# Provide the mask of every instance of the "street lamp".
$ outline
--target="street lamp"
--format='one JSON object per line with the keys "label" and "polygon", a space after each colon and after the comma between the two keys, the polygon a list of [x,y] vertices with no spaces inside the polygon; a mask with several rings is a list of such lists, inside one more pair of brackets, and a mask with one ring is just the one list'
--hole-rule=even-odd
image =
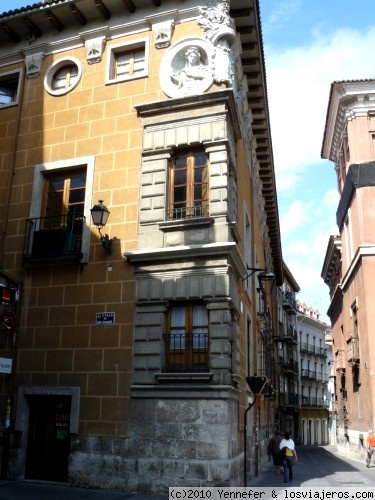
{"label": "street lamp", "polygon": [[111,252],[113,239],[109,239],[108,235],[102,235],[101,230],[106,224],[110,213],[106,206],[103,204],[103,200],[99,200],[97,204],[91,209],[91,214],[94,226],[97,226],[100,236],[101,243],[103,248],[110,254]]}
{"label": "street lamp", "polygon": [[250,277],[256,272],[259,272],[258,276],[257,276],[259,284],[259,288],[261,289],[263,293],[267,293],[266,292],[265,284],[268,283],[272,286],[270,286],[270,291],[272,291],[275,281],[275,277],[274,273],[267,271],[267,269],[263,268],[253,268],[246,266],[247,271],[251,271],[241,280],[245,281]]}
{"label": "street lamp", "polygon": [[262,393],[264,389],[269,382],[267,377],[261,376],[255,376],[251,377],[246,377],[246,381],[250,389],[254,396],[253,402],[250,402],[244,413],[244,487],[247,487],[247,415],[250,410],[254,405],[258,396]]}

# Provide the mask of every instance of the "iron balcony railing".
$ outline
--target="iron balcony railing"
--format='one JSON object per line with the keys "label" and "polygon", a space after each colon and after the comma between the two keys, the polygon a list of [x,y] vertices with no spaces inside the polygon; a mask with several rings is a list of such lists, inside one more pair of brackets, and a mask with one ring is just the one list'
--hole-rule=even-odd
{"label": "iron balcony railing", "polygon": [[33,266],[63,263],[75,261],[79,262],[82,257],[81,249],[83,229],[85,225],[85,216],[72,217],[69,213],[56,216],[26,219],[26,225],[23,258],[24,265],[29,266]]}
{"label": "iron balcony railing", "polygon": [[286,372],[292,373],[298,375],[298,362],[292,359],[289,360],[282,363],[282,367],[285,373]]}
{"label": "iron balcony railing", "polygon": [[299,404],[299,395],[295,393],[281,393],[279,396],[279,402],[281,406],[298,406]]}
{"label": "iron balcony railing", "polygon": [[294,294],[290,292],[283,292],[282,294],[283,302],[283,306],[284,310],[285,310],[292,314],[296,314],[297,308],[297,303]]}
{"label": "iron balcony railing", "polygon": [[327,349],[319,346],[316,346],[313,344],[305,342],[301,342],[300,345],[300,351],[322,357],[327,357]]}
{"label": "iron balcony railing", "polygon": [[197,205],[199,206],[187,207],[180,207],[169,209],[167,211],[167,220],[177,220],[192,219],[196,219],[209,216],[209,205]]}
{"label": "iron balcony railing", "polygon": [[310,397],[302,396],[301,401],[302,408],[303,407],[311,407],[324,408],[328,408],[329,404],[329,401],[322,399],[324,398]]}
{"label": "iron balcony railing", "polygon": [[282,329],[282,335],[287,342],[291,343],[296,344],[298,340],[297,330],[293,325],[289,324],[286,328],[284,332]]}
{"label": "iron balcony railing", "polygon": [[306,369],[302,369],[301,372],[301,378],[303,379],[307,379],[314,380],[319,383],[324,383],[328,381],[328,379],[327,375],[321,372],[317,372],[313,370]]}
{"label": "iron balcony railing", "polygon": [[311,370],[307,369],[302,369],[301,372],[301,378],[306,379],[315,379],[315,372]]}
{"label": "iron balcony railing", "polygon": [[169,333],[163,335],[165,355],[165,364],[164,371],[169,372],[205,372],[209,371],[209,337],[208,333],[202,333],[195,332],[191,333]]}

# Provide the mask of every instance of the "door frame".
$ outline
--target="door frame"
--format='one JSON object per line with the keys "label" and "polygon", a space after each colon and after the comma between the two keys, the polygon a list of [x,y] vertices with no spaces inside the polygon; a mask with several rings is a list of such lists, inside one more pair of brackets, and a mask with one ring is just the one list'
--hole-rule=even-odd
{"label": "door frame", "polygon": [[29,386],[19,386],[18,391],[15,424],[15,431],[19,431],[21,435],[19,462],[20,478],[24,478],[25,476],[26,457],[28,438],[28,434],[30,411],[30,406],[28,398],[31,396],[71,396],[70,434],[78,434],[79,422],[79,411],[80,391],[80,387],[51,387]]}

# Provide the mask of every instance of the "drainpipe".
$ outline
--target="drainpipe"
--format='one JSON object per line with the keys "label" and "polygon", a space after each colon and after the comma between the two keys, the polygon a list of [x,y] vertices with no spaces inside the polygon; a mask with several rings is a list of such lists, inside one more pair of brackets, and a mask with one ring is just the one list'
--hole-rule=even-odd
{"label": "drainpipe", "polygon": [[244,413],[244,487],[247,487],[247,415],[255,403],[256,401],[256,397],[255,395],[253,401],[249,404]]}

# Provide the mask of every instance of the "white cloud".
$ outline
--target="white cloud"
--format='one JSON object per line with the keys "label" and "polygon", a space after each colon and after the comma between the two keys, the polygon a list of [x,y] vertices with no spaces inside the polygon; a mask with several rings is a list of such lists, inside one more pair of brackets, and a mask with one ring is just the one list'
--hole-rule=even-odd
{"label": "white cloud", "polygon": [[306,167],[320,161],[320,155],[331,82],[336,80],[347,79],[359,79],[372,77],[373,59],[373,48],[375,41],[375,27],[364,32],[346,29],[327,35],[315,30],[313,42],[308,46],[302,46],[280,52],[274,47],[266,49],[266,70],[274,157],[279,189],[290,187],[290,182],[285,182],[284,176],[288,181],[296,181]]}
{"label": "white cloud", "polygon": [[[375,44],[375,27],[360,32],[352,29],[341,29],[334,32],[321,32],[320,28],[314,28],[312,42],[285,50],[277,46],[265,48],[265,57],[273,149],[277,184],[283,257],[302,290],[297,298],[320,310],[322,321],[329,321],[325,314],[329,305],[329,292],[320,275],[326,251],[329,235],[338,233],[336,222],[336,212],[339,198],[336,188],[336,176],[333,163],[320,158],[331,82],[341,80],[373,78],[373,48]],[[267,27],[276,26],[277,15]],[[298,9],[300,3],[291,1],[292,7]]]}

